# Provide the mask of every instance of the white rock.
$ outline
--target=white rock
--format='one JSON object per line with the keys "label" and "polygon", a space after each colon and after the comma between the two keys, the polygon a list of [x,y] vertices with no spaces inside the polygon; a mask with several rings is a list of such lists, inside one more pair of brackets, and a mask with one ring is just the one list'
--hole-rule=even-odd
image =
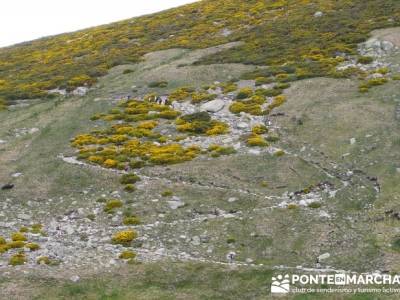
{"label": "white rock", "polygon": [[171,209],[175,210],[179,208],[184,206],[186,204],[178,198],[180,200],[176,200],[172,199],[174,200],[167,201],[168,204]]}
{"label": "white rock", "polygon": [[225,38],[226,37],[232,34],[232,31],[230,29],[226,28],[224,28],[221,33],[221,36],[222,34]]}
{"label": "white rock", "polygon": [[219,111],[223,109],[225,105],[225,103],[224,101],[219,99],[215,99],[215,100],[210,101],[202,105],[201,104],[200,111],[205,111],[214,113]]}
{"label": "white rock", "polygon": [[61,89],[55,88],[57,89],[48,90],[48,93],[51,94],[58,94],[64,96],[68,93],[67,92],[65,89]]}
{"label": "white rock", "polygon": [[71,276],[70,279],[72,282],[78,282],[80,279],[81,278],[77,275],[73,275],[75,276]]}
{"label": "white rock", "polygon": [[353,145],[356,143],[356,139],[355,138],[351,138],[350,140],[350,144]]}
{"label": "white rock", "polygon": [[16,178],[17,178],[23,175],[22,173],[15,173],[11,175],[11,177]]}
{"label": "white rock", "polygon": [[313,16],[318,18],[323,16],[324,15],[323,12],[319,11],[318,11],[314,14],[315,15]]}
{"label": "white rock", "polygon": [[7,142],[5,140],[1,140],[0,138],[0,144],[5,144]]}
{"label": "white rock", "polygon": [[330,253],[323,253],[325,254],[321,254],[318,258],[318,261],[321,261],[329,258],[330,257]]}
{"label": "white rock", "polygon": [[31,218],[32,217],[26,214],[22,213],[20,214],[19,214],[16,216],[20,219],[25,220],[30,220]]}
{"label": "white rock", "polygon": [[65,229],[65,230],[68,235],[72,235],[75,231],[73,227],[71,226],[67,226]]}
{"label": "white rock", "polygon": [[39,129],[37,128],[31,128],[29,131],[30,134],[33,134],[39,131]]}
{"label": "white rock", "polygon": [[200,237],[196,236],[195,235],[192,239],[191,243],[196,246],[200,245],[201,241],[200,242]]}
{"label": "white rock", "polygon": [[249,149],[248,152],[249,154],[256,155],[260,155],[261,153],[261,151],[257,149]]}
{"label": "white rock", "polygon": [[244,122],[240,122],[235,126],[239,129],[247,129],[249,126],[250,125]]}
{"label": "white rock", "polygon": [[237,201],[237,198],[233,197],[229,198],[228,201],[229,203],[233,203],[233,202]]}
{"label": "white rock", "polygon": [[87,93],[89,89],[86,87],[79,87],[75,89],[72,93],[74,95],[79,96],[83,96],[87,94],[85,93]]}

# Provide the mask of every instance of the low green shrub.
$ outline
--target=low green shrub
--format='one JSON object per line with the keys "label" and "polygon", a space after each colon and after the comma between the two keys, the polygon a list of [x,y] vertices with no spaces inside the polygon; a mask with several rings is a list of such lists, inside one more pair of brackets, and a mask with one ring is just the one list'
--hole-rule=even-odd
{"label": "low green shrub", "polygon": [[150,82],[148,85],[149,88],[164,88],[168,86],[168,82],[164,81],[153,81],[155,82]]}
{"label": "low green shrub", "polygon": [[121,177],[120,182],[120,183],[125,185],[128,184],[134,184],[139,181],[141,180],[139,176],[133,173],[129,174],[125,174]]}

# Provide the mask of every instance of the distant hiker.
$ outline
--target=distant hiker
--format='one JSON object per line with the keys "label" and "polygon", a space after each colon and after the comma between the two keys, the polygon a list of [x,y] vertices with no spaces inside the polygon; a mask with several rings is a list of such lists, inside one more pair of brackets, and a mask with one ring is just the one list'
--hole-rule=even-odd
{"label": "distant hiker", "polygon": [[234,264],[234,260],[236,256],[236,253],[232,251],[228,253],[227,256],[228,263],[232,264],[233,262]]}
{"label": "distant hiker", "polygon": [[161,101],[161,105],[167,105],[168,103],[168,96],[162,96],[160,97]]}
{"label": "distant hiker", "polygon": [[56,228],[56,233],[55,234],[57,238],[61,238],[62,237],[62,233],[61,228],[62,227],[58,226]]}

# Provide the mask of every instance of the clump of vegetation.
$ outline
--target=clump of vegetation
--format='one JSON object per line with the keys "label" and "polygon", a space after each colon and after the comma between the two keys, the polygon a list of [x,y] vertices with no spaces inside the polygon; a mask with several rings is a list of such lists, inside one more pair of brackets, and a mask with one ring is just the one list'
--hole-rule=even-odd
{"label": "clump of vegetation", "polygon": [[137,237],[137,233],[135,231],[131,230],[126,230],[118,232],[112,236],[112,242],[116,244],[127,245],[128,245]]}
{"label": "clump of vegetation", "polygon": [[381,77],[383,78],[373,78],[368,80],[364,82],[359,85],[359,91],[362,93],[368,92],[370,88],[377,86],[383,85],[387,83],[389,79]]}
{"label": "clump of vegetation", "polygon": [[265,188],[269,186],[268,182],[266,181],[261,181],[260,184],[260,186]]}
{"label": "clump of vegetation", "polygon": [[49,257],[45,256],[40,256],[42,257],[38,257],[36,261],[37,264],[42,265],[50,265],[51,263],[51,261]]}
{"label": "clump of vegetation", "polygon": [[161,194],[162,197],[169,197],[173,196],[173,191],[168,189],[169,190],[164,190]]}
{"label": "clump of vegetation", "polygon": [[127,184],[124,186],[124,190],[129,193],[131,193],[135,191],[136,191],[136,189],[135,185],[131,184]]}
{"label": "clump of vegetation", "polygon": [[273,78],[269,77],[265,77],[261,76],[255,78],[255,82],[256,86],[258,86],[271,83],[274,82]]}
{"label": "clump of vegetation", "polygon": [[285,155],[285,151],[283,150],[278,150],[274,152],[274,154],[276,157],[280,157]]}
{"label": "clump of vegetation", "polygon": [[23,233],[27,233],[29,230],[30,229],[24,226],[22,226],[19,230],[19,232]]}
{"label": "clump of vegetation", "polygon": [[221,87],[224,94],[226,94],[236,91],[238,87],[236,86],[238,85],[233,82],[227,82],[229,83],[224,83],[220,84],[220,88]]}
{"label": "clump of vegetation", "polygon": [[150,82],[148,85],[149,88],[164,88],[168,86],[168,82],[164,81],[153,81],[155,82]]}
{"label": "clump of vegetation", "polygon": [[227,238],[227,241],[225,241],[229,244],[232,244],[236,242],[236,239],[232,237]]}
{"label": "clump of vegetation", "polygon": [[250,135],[246,142],[248,146],[253,147],[264,147],[268,146],[268,143],[263,136],[257,134],[254,134]]}
{"label": "clump of vegetation", "polygon": [[125,225],[139,225],[140,223],[140,219],[138,217],[134,216],[126,216],[125,218],[124,216],[123,223]]}
{"label": "clump of vegetation", "polygon": [[25,243],[25,248],[27,248],[31,251],[36,251],[40,249],[40,246],[36,243],[27,243],[26,245]]}
{"label": "clump of vegetation", "polygon": [[24,253],[25,252],[19,252],[19,253],[12,255],[9,260],[9,265],[15,266],[20,265],[22,265],[26,263],[27,261],[27,259]]}
{"label": "clump of vegetation", "polygon": [[201,93],[196,92],[191,94],[192,101],[190,101],[194,104],[195,104],[208,101],[214,100],[217,96],[216,94],[202,93]]}
{"label": "clump of vegetation", "polygon": [[109,213],[114,211],[117,208],[121,208],[123,206],[123,202],[120,200],[116,199],[112,199],[107,201],[104,207],[104,211]]}
{"label": "clump of vegetation", "polygon": [[273,110],[273,109],[278,107],[285,103],[286,101],[286,97],[283,95],[279,95],[274,98],[272,103],[268,106],[269,110]]}
{"label": "clump of vegetation", "polygon": [[237,101],[233,102],[229,108],[230,111],[235,114],[238,114],[242,112],[248,113],[252,115],[258,116],[262,115],[267,114],[267,112],[262,110],[262,106],[265,102],[265,100],[264,96],[256,95],[254,95],[251,99],[247,100]]}
{"label": "clump of vegetation", "polygon": [[0,111],[5,110],[7,106],[7,103],[4,99],[0,98]]}
{"label": "clump of vegetation", "polygon": [[206,112],[200,112],[196,113],[187,115],[181,117],[176,120],[177,130],[181,132],[186,132],[195,134],[218,135],[228,133],[229,126],[223,122],[212,120],[210,115]]}
{"label": "clump of vegetation", "polygon": [[255,95],[267,97],[272,97],[277,96],[281,94],[282,94],[282,90],[277,88],[275,88],[276,86],[274,88],[264,89],[265,88],[260,88],[255,90]]}
{"label": "clump of vegetation", "polygon": [[122,184],[133,184],[139,181],[140,181],[140,177],[137,175],[133,173],[129,173],[131,174],[125,174],[121,177],[120,182]]}
{"label": "clump of vegetation", "polygon": [[182,87],[172,92],[169,96],[169,100],[172,101],[183,101],[189,98],[192,92],[194,92],[194,90],[192,88],[188,87]]}
{"label": "clump of vegetation", "polygon": [[235,154],[236,152],[236,151],[232,146],[226,147],[214,144],[209,146],[208,151],[211,155],[213,157],[218,157],[222,155],[228,155]]}
{"label": "clump of vegetation", "polygon": [[236,99],[240,100],[250,98],[253,94],[253,90],[250,88],[243,88],[239,90],[237,94]]}
{"label": "clump of vegetation", "polygon": [[124,260],[133,259],[136,257],[136,254],[132,251],[127,250],[120,253],[119,258]]}
{"label": "clump of vegetation", "polygon": [[287,205],[287,209],[291,210],[299,208],[298,207],[298,205],[294,203],[291,203]]}
{"label": "clump of vegetation", "polygon": [[374,59],[372,58],[374,57],[366,56],[360,56],[359,58],[358,56],[357,63],[364,64],[368,64],[372,63]]}
{"label": "clump of vegetation", "polygon": [[268,128],[264,125],[262,124],[259,124],[255,125],[252,129],[252,133],[257,134],[255,135],[259,135],[264,134],[268,132]]}
{"label": "clump of vegetation", "polygon": [[312,202],[308,204],[308,207],[313,209],[317,209],[321,207],[321,203],[316,201],[314,202]]}
{"label": "clump of vegetation", "polygon": [[23,233],[19,232],[15,232],[17,233],[13,233],[11,236],[12,241],[25,241],[27,240],[26,236]]}
{"label": "clump of vegetation", "polygon": [[43,225],[41,224],[33,224],[31,227],[31,233],[35,234],[39,234],[43,232],[42,231]]}
{"label": "clump of vegetation", "polygon": [[7,245],[9,249],[23,248],[25,246],[26,242],[22,241],[12,241],[7,244]]}

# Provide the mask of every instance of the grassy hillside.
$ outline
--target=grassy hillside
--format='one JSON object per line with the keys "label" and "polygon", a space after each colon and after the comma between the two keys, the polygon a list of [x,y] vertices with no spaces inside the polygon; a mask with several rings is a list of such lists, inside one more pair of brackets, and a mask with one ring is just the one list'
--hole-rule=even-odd
{"label": "grassy hillside", "polygon": [[[206,0],[156,14],[128,20],[112,24],[34,41],[11,47],[0,49],[0,108],[6,101],[27,98],[49,97],[47,90],[58,88],[71,90],[79,86],[92,84],[113,66],[140,61],[143,55],[152,51],[173,48],[203,48],[234,41],[244,42],[241,46],[206,57],[199,63],[234,62],[261,65],[268,65],[274,67],[265,71],[251,74],[250,77],[270,77],[278,74],[293,79],[320,76],[328,76],[340,77],[352,75],[335,72],[334,67],[345,59],[344,54],[355,54],[357,43],[365,40],[371,30],[378,28],[400,24],[400,3],[396,0],[252,0],[248,1],[228,0]],[[314,14],[323,11],[322,17]]]}
{"label": "grassy hillside", "polygon": [[[252,1],[215,0],[200,2],[153,15],[0,49],[0,108],[16,103],[0,113],[0,188],[0,213],[0,299],[275,299],[270,290],[272,276],[285,273],[329,274],[342,271],[399,274],[400,270],[400,150],[400,27],[399,0],[344,0]],[[398,294],[292,293],[283,299],[399,299]],[[86,94],[54,95],[49,99],[47,89],[58,88],[70,91],[82,85],[92,86]]]}

